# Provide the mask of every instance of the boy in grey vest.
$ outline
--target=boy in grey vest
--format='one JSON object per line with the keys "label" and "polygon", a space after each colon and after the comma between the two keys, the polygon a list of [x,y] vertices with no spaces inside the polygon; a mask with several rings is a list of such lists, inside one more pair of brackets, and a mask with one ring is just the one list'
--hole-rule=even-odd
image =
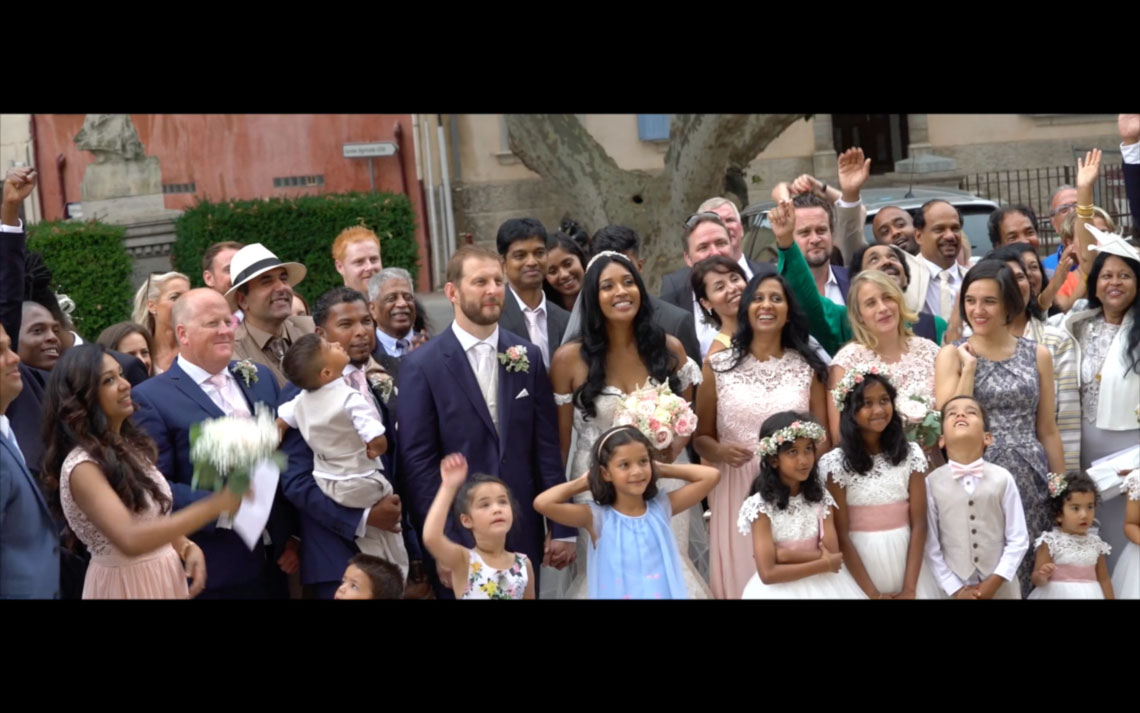
{"label": "boy in grey vest", "polygon": [[[388,448],[384,427],[376,407],[365,400],[361,393],[347,383],[341,375],[350,358],[339,343],[330,343],[315,333],[297,339],[283,358],[282,367],[288,379],[304,390],[278,409],[278,427],[282,433],[288,428],[297,428],[313,452],[313,475],[320,489],[334,501],[347,507],[368,509],[395,491],[384,475],[379,458]],[[356,538],[356,543],[361,552],[387,560],[400,568],[403,578],[407,577],[409,562],[402,535],[368,526],[363,537]]]}
{"label": "boy in grey vest", "polygon": [[1014,479],[1006,469],[983,460],[983,453],[993,440],[985,410],[972,396],[956,396],[943,405],[940,445],[945,448],[949,462],[931,472],[926,478],[928,509],[928,533],[925,550],[933,573],[946,594],[957,599],[1019,599],[1021,595],[1016,572],[1029,544],[1022,501]]}

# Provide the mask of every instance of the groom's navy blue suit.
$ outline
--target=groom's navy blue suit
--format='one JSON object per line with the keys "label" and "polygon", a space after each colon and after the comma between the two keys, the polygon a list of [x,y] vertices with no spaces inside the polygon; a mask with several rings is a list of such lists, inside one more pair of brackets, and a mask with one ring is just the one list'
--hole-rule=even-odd
{"label": "groom's navy blue suit", "polygon": [[[414,523],[421,536],[426,515],[440,485],[440,461],[448,454],[461,453],[466,457],[470,476],[479,473],[497,476],[507,483],[518,506],[506,545],[508,550],[523,552],[531,559],[536,577],[541,566],[545,530],[543,518],[534,511],[532,501],[539,492],[565,481],[560,454],[555,407],[551,385],[538,347],[501,328],[498,334],[498,353],[514,346],[525,348],[530,366],[526,372],[510,371],[496,359],[498,374],[498,420],[500,427],[497,432],[472,367],[451,326],[403,358],[398,378],[399,398],[397,406],[401,470]],[[449,538],[470,548],[474,543],[468,531],[450,516],[445,530]],[[451,590],[439,586],[434,565],[425,551],[425,563],[439,597],[452,597]],[[577,536],[577,530],[551,523],[554,538]]]}

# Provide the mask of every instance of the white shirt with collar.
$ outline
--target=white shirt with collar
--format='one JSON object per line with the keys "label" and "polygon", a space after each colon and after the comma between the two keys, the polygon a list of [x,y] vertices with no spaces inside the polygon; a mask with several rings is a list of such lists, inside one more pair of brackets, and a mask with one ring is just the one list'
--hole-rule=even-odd
{"label": "white shirt with collar", "polygon": [[1132,144],[1127,144],[1121,143],[1120,147],[1122,156],[1123,163],[1134,164],[1140,164],[1140,142]]}
{"label": "white shirt with collar", "polygon": [[451,326],[454,333],[466,355],[474,374],[478,375],[478,360],[476,351],[472,348],[479,343],[488,343],[497,355],[498,350],[499,328],[497,324],[491,334],[486,339],[481,339],[469,333],[460,327],[456,321],[452,321]]}
{"label": "white shirt with collar", "polygon": [[[1017,487],[1007,487],[1003,493],[1002,506],[1005,522],[1005,549],[993,572],[1007,581],[1016,580],[1018,567],[1029,546],[1029,540],[1023,507]],[[945,592],[951,596],[965,586],[976,586],[982,582],[976,570],[965,583],[953,572],[945,561],[940,543],[935,499],[932,488],[927,487],[928,532],[925,550],[934,576]],[[957,480],[967,493],[972,496],[978,485],[979,477],[966,474]]]}
{"label": "white shirt with collar", "polygon": [[[217,388],[209,380],[213,375],[197,365],[190,362],[181,354],[175,359],[178,365],[203,391],[224,414],[231,415],[232,407],[224,401]],[[233,375],[227,367],[220,372],[226,375],[227,389],[225,397],[229,399],[230,403],[244,403],[245,398],[237,384]]]}
{"label": "white shirt with collar", "polygon": [[846,297],[843,293],[836,278],[833,267],[829,265],[828,279],[825,285],[825,292],[824,296],[836,304],[841,305],[846,305]]}
{"label": "white shirt with collar", "polygon": [[408,335],[403,339],[408,342],[407,346],[401,348],[398,344],[398,339],[387,334],[378,327],[376,329],[376,337],[387,354],[397,358],[401,358],[406,355],[410,347],[410,342],[415,333],[414,330],[409,330]]}
{"label": "white shirt with collar", "polygon": [[537,308],[531,309],[514,290],[509,284],[507,289],[514,297],[526,321],[529,339],[533,343],[538,346],[542,354],[545,367],[549,370],[550,363],[548,329],[547,317],[548,313],[545,292],[540,289],[541,301]]}
{"label": "white shirt with collar", "polygon": [[957,298],[966,270],[955,260],[951,267],[945,269],[929,260],[920,253],[917,257],[926,268],[931,276],[927,291],[925,303],[925,311],[941,317],[949,323],[951,315],[943,314],[940,308],[941,298],[941,281],[940,274],[945,271],[949,276],[948,284],[951,294],[951,309],[953,310],[957,303]]}
{"label": "white shirt with collar", "polygon": [[22,220],[19,220],[17,226],[14,226],[0,223],[0,232],[17,233],[24,232],[24,226]]}
{"label": "white shirt with collar", "polygon": [[[705,316],[695,292],[693,296],[693,313],[702,359],[706,356],[714,340],[720,329],[710,322],[707,322]],[[746,275],[746,281],[751,280],[753,273],[746,256],[742,255],[737,262]]]}
{"label": "white shirt with collar", "polygon": [[21,453],[22,458],[22,450],[21,450],[15,434],[11,426],[9,418],[5,414],[0,414],[0,436],[10,440]]}

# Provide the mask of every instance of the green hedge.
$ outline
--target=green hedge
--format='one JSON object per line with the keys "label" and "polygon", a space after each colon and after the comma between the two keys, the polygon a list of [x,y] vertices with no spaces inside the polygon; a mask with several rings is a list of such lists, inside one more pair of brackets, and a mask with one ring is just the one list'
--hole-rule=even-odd
{"label": "green hedge", "polygon": [[72,319],[78,332],[88,341],[93,341],[104,328],[118,322],[130,319],[132,292],[130,283],[132,264],[123,244],[126,228],[97,222],[51,221],[28,226],[28,250],[40,252],[53,275],[53,290],[68,295],[76,304]]}
{"label": "green hedge", "polygon": [[379,236],[384,267],[404,267],[415,277],[418,270],[418,256],[413,209],[407,196],[387,193],[348,193],[261,200],[210,202],[200,201],[176,221],[177,240],[172,249],[174,269],[189,275],[197,287],[202,285],[201,257],[210,244],[231,239],[244,244],[261,243],[284,261],[297,261],[307,266],[307,276],[298,291],[311,303],[326,291],[344,283],[333,264],[330,247],[337,234],[347,227],[363,224]]}

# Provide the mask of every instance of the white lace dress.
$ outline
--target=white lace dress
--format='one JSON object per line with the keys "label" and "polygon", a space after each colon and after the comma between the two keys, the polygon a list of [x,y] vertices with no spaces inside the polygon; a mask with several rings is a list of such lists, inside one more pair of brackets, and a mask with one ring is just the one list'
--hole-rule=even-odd
{"label": "white lace dress", "polygon": [[1070,535],[1056,528],[1040,535],[1034,544],[1034,553],[1043,543],[1048,547],[1055,569],[1051,579],[1044,587],[1037,587],[1029,594],[1028,599],[1104,599],[1103,589],[1096,578],[1095,568],[1099,557],[1108,554],[1111,548],[1095,534],[1083,535]]}
{"label": "white lace dress", "polygon": [[832,363],[847,370],[857,366],[878,366],[888,371],[898,395],[896,408],[913,394],[934,399],[934,384],[935,360],[939,352],[939,347],[930,340],[920,337],[912,336],[907,339],[906,350],[896,363],[886,363],[879,354],[863,346],[853,342],[847,344],[836,354]]}
{"label": "white lace dress", "polygon": [[[627,394],[615,387],[607,386],[595,400],[596,417],[589,418],[579,409],[575,407],[573,420],[574,444],[569,460],[568,478],[578,477],[589,470],[594,445],[599,437],[613,425],[616,407]],[[703,528],[700,506],[698,505],[683,513],[675,513],[669,524],[677,540],[686,588],[691,599],[706,599],[712,597],[708,585],[689,555],[691,540],[691,525],[696,524],[698,528]],[[562,572],[561,580],[569,583],[552,589],[547,585],[543,585],[544,597],[549,598],[585,599],[588,595],[587,562],[592,545],[588,530],[579,530],[576,562]],[[701,382],[701,371],[691,357],[677,373],[682,390]],[[662,479],[658,481],[659,491],[671,492],[684,486],[686,482],[676,479]],[[556,405],[572,403],[572,394],[555,394]],[[592,496],[587,492],[576,497],[576,502],[592,502]],[[678,458],[678,462],[684,462],[686,457],[683,452]],[[550,570],[544,569],[544,579]]]}
{"label": "white lace dress", "polygon": [[[1129,540],[1122,550],[1113,570],[1112,579],[1114,595],[1117,599],[1140,599],[1140,546]],[[1140,500],[1140,469],[1131,472],[1124,480],[1123,490],[1126,494],[1128,501],[1133,502]]]}
{"label": "white lace dress", "polygon": [[[758,493],[748,497],[741,507],[737,523],[739,532],[751,539],[751,525],[761,514],[769,518],[774,543],[778,546],[807,549],[817,547],[821,537],[823,521],[837,504],[825,489],[823,502],[810,503],[800,494],[790,498],[786,509],[781,510],[775,505],[764,501]],[[866,595],[843,565],[837,573],[827,572],[788,582],[769,584],[762,582],[758,573],[754,574],[745,587],[742,599],[867,599]]]}
{"label": "white lace dress", "polygon": [[[837,447],[820,457],[819,472],[825,478],[829,478],[845,490],[849,537],[868,575],[880,593],[889,594],[901,592],[904,584],[911,529],[910,522],[909,486],[912,472],[926,473],[927,461],[918,444],[909,443],[909,456],[897,465],[891,465],[882,453],[874,455],[871,470],[863,475],[845,469],[843,451]],[[923,560],[917,582],[916,597],[920,599],[943,599],[940,588]]]}

